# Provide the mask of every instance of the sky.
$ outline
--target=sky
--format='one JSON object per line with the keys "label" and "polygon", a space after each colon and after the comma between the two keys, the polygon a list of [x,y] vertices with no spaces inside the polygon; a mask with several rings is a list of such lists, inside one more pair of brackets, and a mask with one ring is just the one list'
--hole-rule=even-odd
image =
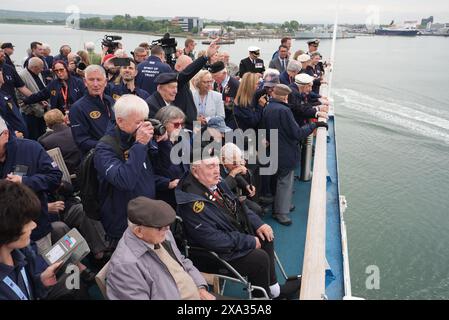
{"label": "sky", "polygon": [[12,1],[2,1],[0,9],[14,10],[66,12],[69,8],[76,6],[81,13],[105,14],[109,15],[129,13],[133,16],[139,15],[160,17],[191,16],[220,20],[234,20],[250,22],[280,22],[296,20],[302,23],[333,23],[338,2],[339,4],[339,22],[344,23],[362,23],[371,22],[385,24],[394,19],[397,24],[406,21],[418,21],[433,14],[436,22],[449,23],[449,2],[445,0],[341,0],[283,0],[278,2],[271,0],[248,1],[236,0],[211,0],[207,1],[191,0],[172,0],[168,1],[154,0],[139,1],[135,0],[110,0],[106,1],[94,0],[42,0],[38,1],[20,0]]}

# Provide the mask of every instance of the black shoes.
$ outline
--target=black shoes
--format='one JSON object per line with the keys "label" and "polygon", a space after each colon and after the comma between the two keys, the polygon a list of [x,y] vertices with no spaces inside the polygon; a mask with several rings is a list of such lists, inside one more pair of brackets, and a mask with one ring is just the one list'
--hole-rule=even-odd
{"label": "black shoes", "polygon": [[283,225],[288,226],[292,224],[292,222],[290,218],[289,218],[287,214],[273,214],[273,218],[278,222]]}
{"label": "black shoes", "polygon": [[275,298],[277,300],[283,300],[285,299],[290,300],[295,299],[299,299],[299,295],[301,286],[301,278],[297,277],[292,279],[288,279],[284,284],[280,286],[280,293],[279,297]]}

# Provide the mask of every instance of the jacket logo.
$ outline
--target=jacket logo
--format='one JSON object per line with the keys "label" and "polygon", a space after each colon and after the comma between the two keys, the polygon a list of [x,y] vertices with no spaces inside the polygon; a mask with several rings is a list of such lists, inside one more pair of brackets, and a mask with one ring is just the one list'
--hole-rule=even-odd
{"label": "jacket logo", "polygon": [[89,115],[92,119],[96,119],[100,118],[101,114],[101,112],[97,111],[93,111],[92,112],[91,111]]}
{"label": "jacket logo", "polygon": [[11,102],[7,102],[7,104],[11,111],[13,110],[13,104]]}
{"label": "jacket logo", "polygon": [[127,150],[123,152],[124,160],[127,161],[129,157],[129,150]]}
{"label": "jacket logo", "polygon": [[205,204],[204,203],[203,201],[196,201],[193,205],[193,211],[198,214],[202,212],[204,209]]}
{"label": "jacket logo", "polygon": [[113,98],[114,100],[118,100],[121,96],[117,94],[113,94]]}
{"label": "jacket logo", "polygon": [[56,90],[52,90],[51,93],[52,96],[56,96]]}

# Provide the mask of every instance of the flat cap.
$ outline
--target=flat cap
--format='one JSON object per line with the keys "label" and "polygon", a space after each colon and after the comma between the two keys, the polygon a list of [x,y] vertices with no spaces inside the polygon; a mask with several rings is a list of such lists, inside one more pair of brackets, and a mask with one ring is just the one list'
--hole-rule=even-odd
{"label": "flat cap", "polygon": [[313,83],[314,79],[313,77],[305,73],[302,73],[295,76],[295,83],[299,85],[306,85],[312,83]]}
{"label": "flat cap", "polygon": [[310,45],[314,44],[315,45],[319,45],[320,41],[319,39],[313,39],[306,42],[308,43],[306,44]]}
{"label": "flat cap", "polygon": [[273,94],[279,96],[288,96],[292,91],[287,85],[281,84],[276,84],[278,85],[274,86]]}
{"label": "flat cap", "polygon": [[302,55],[298,56],[297,60],[300,62],[306,62],[312,59],[311,58],[308,54],[300,54]]}
{"label": "flat cap", "polygon": [[220,61],[218,61],[209,66],[208,71],[213,74],[221,71],[225,69],[225,66],[224,62]]}
{"label": "flat cap", "polygon": [[178,82],[177,81],[178,74],[173,72],[169,72],[171,73],[162,73],[157,76],[154,82],[159,85],[162,85],[174,82]]}
{"label": "flat cap", "polygon": [[1,46],[1,49],[11,48],[11,49],[15,47],[16,46],[11,45],[13,44],[8,42],[7,43],[3,43]]}
{"label": "flat cap", "polygon": [[141,196],[136,198],[129,201],[127,209],[129,221],[134,224],[143,226],[159,228],[167,226],[174,222],[176,218],[176,214],[172,207],[164,201],[159,200],[155,200],[145,197]]}

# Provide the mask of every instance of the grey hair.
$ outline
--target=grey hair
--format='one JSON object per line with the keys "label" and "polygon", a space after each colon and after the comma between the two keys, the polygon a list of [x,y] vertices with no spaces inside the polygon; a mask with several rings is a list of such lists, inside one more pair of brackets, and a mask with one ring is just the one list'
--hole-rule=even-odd
{"label": "grey hair", "polygon": [[292,72],[298,73],[300,72],[302,68],[302,64],[299,61],[295,60],[290,60],[290,62],[289,62],[286,70]]}
{"label": "grey hair", "polygon": [[84,44],[84,48],[88,51],[94,51],[95,47],[95,43],[93,42],[87,42]]}
{"label": "grey hair", "polygon": [[51,48],[49,44],[45,43],[43,43],[42,46],[43,49],[46,50],[51,50]]}
{"label": "grey hair", "polygon": [[128,227],[132,230],[133,230],[137,227],[139,226],[133,223],[128,219],[127,218]]}
{"label": "grey hair", "polygon": [[199,88],[199,84],[205,76],[210,75],[212,74],[207,70],[200,70],[197,75],[193,78],[193,83],[194,87],[198,89]]}
{"label": "grey hair", "polygon": [[85,76],[87,79],[88,74],[92,73],[97,71],[104,76],[105,79],[106,77],[106,73],[103,67],[102,67],[98,65],[89,65],[84,71]]}
{"label": "grey hair", "polygon": [[28,65],[31,69],[32,68],[39,66],[39,65],[43,65],[43,61],[40,58],[36,57],[32,57],[29,61]]}
{"label": "grey hair", "polygon": [[0,133],[8,129],[6,123],[2,117],[0,115]]}
{"label": "grey hair", "polygon": [[116,102],[114,106],[115,118],[118,119],[118,118],[125,119],[132,114],[138,114],[143,119],[147,118],[149,113],[149,109],[147,103],[141,98],[135,95],[127,94],[120,97]]}
{"label": "grey hair", "polygon": [[139,53],[145,53],[148,51],[144,48],[139,46],[140,47],[136,47],[134,50],[134,54]]}
{"label": "grey hair", "polygon": [[280,73],[277,69],[269,68],[264,72],[263,76],[264,80],[266,76],[271,75],[275,75],[279,76],[280,74]]}
{"label": "grey hair", "polygon": [[234,155],[236,155],[241,159],[243,159],[243,155],[242,152],[238,146],[233,143],[226,143],[221,149],[221,157],[223,161],[223,163],[232,163],[234,160]]}
{"label": "grey hair", "polygon": [[321,54],[317,51],[310,54],[311,59],[312,58],[314,58],[316,56],[320,56],[321,58]]}
{"label": "grey hair", "polygon": [[168,121],[175,119],[181,118],[185,120],[186,117],[184,112],[179,108],[175,106],[166,106],[157,111],[155,118],[165,125]]}

